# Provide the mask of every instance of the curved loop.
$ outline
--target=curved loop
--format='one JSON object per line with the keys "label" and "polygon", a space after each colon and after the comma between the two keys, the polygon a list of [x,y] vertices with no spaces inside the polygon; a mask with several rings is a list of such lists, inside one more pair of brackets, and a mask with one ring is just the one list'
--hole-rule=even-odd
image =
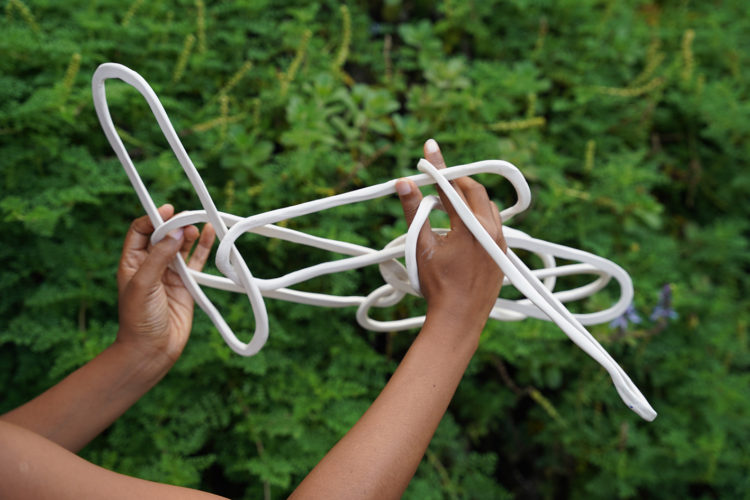
{"label": "curved loop", "polygon": [[[109,79],[119,79],[132,86],[142,95],[148,104],[169,144],[196,192],[209,220],[214,227],[218,238],[224,238],[227,228],[214,204],[206,187],[178,137],[159,99],[146,81],[137,73],[122,65],[114,63],[105,63],[98,67],[92,78],[92,92],[96,112],[105,135],[125,170],[136,192],[154,227],[158,228],[164,223],[157,209],[116,130],[110,114],[106,99],[105,81]],[[238,267],[233,269],[233,274],[239,279],[233,279],[235,283],[242,283],[249,298],[256,322],[256,330],[250,342],[246,344],[239,340],[223,319],[215,307],[200,289],[194,279],[189,276],[188,269],[180,255],[175,257],[175,268],[193,297],[199,305],[208,315],[232,349],[241,354],[250,355],[257,353],[264,344],[268,336],[268,324],[267,315],[260,291],[254,281],[247,266],[242,263],[236,248],[232,248],[231,252]]]}
{"label": "curved loop", "polygon": [[[348,204],[366,201],[394,194],[396,179],[387,182],[332,196],[266,212],[248,217],[234,225],[220,238],[220,242],[216,255],[216,264],[220,271],[234,280],[236,271],[233,267],[230,255],[237,239],[245,232],[251,232],[258,227]],[[517,198],[515,204],[501,212],[504,222],[527,208],[531,200],[529,187],[521,173],[514,165],[502,160],[485,160],[464,165],[456,166],[442,170],[442,175],[448,180],[480,173],[493,173],[509,180],[516,190]],[[434,179],[425,173],[408,177],[420,186],[435,184]]]}
{"label": "curved loop", "polygon": [[[421,327],[425,320],[425,316],[421,316],[391,321],[380,321],[369,318],[368,311],[374,306],[378,306],[380,301],[394,292],[395,288],[391,284],[386,284],[371,292],[359,306],[357,310],[356,317],[357,321],[362,327],[372,331],[383,332],[389,332]],[[399,293],[403,296],[402,292],[396,291]]]}
{"label": "curved loop", "polygon": [[607,370],[620,396],[627,405],[643,418],[650,421],[656,417],[656,413],[627,375],[598,342],[562,304],[533,274],[509,247],[505,254],[480,223],[452,186],[427,159],[421,159],[418,165],[419,169],[433,176],[466,226],[518,290],[555,322],[571,340]]}
{"label": "curved loop", "polygon": [[417,211],[407,232],[405,258],[409,281],[419,296],[422,296],[419,281],[418,265],[416,256],[417,252],[418,237],[424,225],[428,220],[429,214],[434,208],[440,205],[440,201],[438,197],[431,195],[423,198],[418,207]]}
{"label": "curved loop", "polygon": [[[368,314],[371,307],[392,307],[407,294],[420,295],[416,254],[417,237],[432,210],[441,204],[435,196],[425,197],[408,232],[392,241],[381,250],[314,236],[274,225],[280,221],[351,203],[374,199],[395,193],[396,180],[244,218],[219,212],[195,167],[189,158],[155,93],[140,75],[119,64],[101,64],[93,76],[92,89],[97,116],[108,139],[155,228],[151,241],[156,243],[172,230],[190,224],[209,222],[214,226],[220,242],[216,254],[216,264],[224,277],[190,270],[178,254],[172,264],[198,305],[205,311],[230,347],[241,355],[253,355],[262,348],[268,337],[268,317],[263,297],[328,307],[357,307],[357,320],[363,327],[377,331],[392,331],[420,327],[424,321],[424,316],[388,321],[372,320]],[[484,229],[450,184],[451,179],[482,173],[493,173],[507,179],[514,187],[518,200],[500,213],[504,223],[528,207],[531,200],[530,189],[520,171],[510,163],[500,160],[486,160],[439,170],[423,158],[417,166],[422,173],[408,177],[419,186],[437,184],[446,195],[467,227],[505,274],[507,283],[516,287],[526,298],[518,300],[497,299],[490,317],[513,322],[528,317],[553,320],[569,338],[607,370],[621,398],[644,419],[653,420],[655,412],[625,373],[582,325],[608,321],[622,314],[633,300],[632,282],[624,270],[612,262],[586,252],[532,238],[520,231],[504,226],[508,250],[505,254]],[[115,129],[106,102],[105,81],[114,77],[136,88],[145,99],[200,200],[203,209],[178,214],[166,222],[162,220],[156,207]],[[234,244],[245,231],[339,253],[348,257],[312,266],[272,279],[256,279]],[[289,287],[314,277],[367,266],[377,263],[385,284],[364,296],[345,297],[294,290]],[[255,317],[256,328],[248,344],[239,340],[198,285],[247,294]],[[602,311],[573,315],[561,303],[584,298],[602,289],[612,277],[620,284],[621,296],[617,303]],[[596,277],[592,282],[571,290],[554,291],[556,278],[572,274],[589,274]],[[531,271],[511,248],[521,248],[539,256],[544,267]],[[556,266],[556,258],[579,261],[572,265]],[[398,258],[405,258],[406,267],[399,262]]]}

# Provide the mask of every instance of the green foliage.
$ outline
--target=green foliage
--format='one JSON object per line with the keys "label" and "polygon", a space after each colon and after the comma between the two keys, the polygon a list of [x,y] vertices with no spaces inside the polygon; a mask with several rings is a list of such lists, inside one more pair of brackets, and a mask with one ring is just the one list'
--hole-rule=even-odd
{"label": "green foliage", "polygon": [[[155,89],[222,211],[249,215],[413,173],[423,140],[434,135],[451,165],[493,157],[512,161],[524,172],[533,190],[534,206],[512,223],[533,235],[611,257],[633,275],[636,307],[644,322],[619,329],[603,325],[591,329],[653,403],[660,417],[647,424],[622,406],[605,372],[547,322],[489,323],[478,352],[405,497],[410,498],[742,498],[750,489],[750,393],[748,327],[750,320],[750,202],[750,79],[747,49],[750,33],[744,2],[515,1],[511,2],[356,2],[344,7],[335,1],[124,2],[112,0],[65,2],[8,0],[0,20],[0,218],[0,297],[0,412],[21,404],[94,356],[113,339],[117,326],[115,270],[127,224],[142,211],[98,125],[91,100],[90,78],[99,63],[115,60],[141,73]],[[269,301],[271,337],[261,354],[248,360],[232,354],[201,312],[183,358],[163,381],[82,453],[88,459],[122,473],[215,491],[238,499],[286,496],[375,398],[415,334],[376,334],[358,329],[351,310],[328,310]],[[182,210],[199,207],[142,98],[127,86],[110,83],[107,90],[114,121],[157,202],[169,201]],[[291,228],[379,247],[404,230],[395,198],[289,221]],[[274,241],[250,236],[240,242],[259,276],[274,276],[319,261],[324,255]],[[367,293],[381,282],[375,269],[314,280],[302,288],[344,294]],[[237,331],[251,331],[254,325],[246,299],[211,293]],[[670,284],[677,318],[649,318],[664,284]],[[508,185],[492,178],[487,185],[500,205],[511,203]],[[609,288],[577,309],[605,307],[617,294]],[[415,301],[381,314],[401,317],[421,305]]]}

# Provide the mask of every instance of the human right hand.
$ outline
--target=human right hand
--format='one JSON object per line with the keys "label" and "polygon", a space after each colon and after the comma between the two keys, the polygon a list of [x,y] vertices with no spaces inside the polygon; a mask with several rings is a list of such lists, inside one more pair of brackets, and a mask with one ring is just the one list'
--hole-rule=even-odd
{"label": "human right hand", "polygon": [[[466,368],[478,345],[479,336],[501,287],[503,273],[465,226],[445,196],[441,194],[442,202],[450,217],[451,231],[443,237],[433,232],[427,223],[420,231],[417,244],[420,287],[428,303],[427,317],[422,328],[380,395],[355,425],[320,462],[295,491],[291,498],[331,498],[368,499],[401,498],[446,410]],[[471,179],[463,178],[452,182],[455,188],[491,236],[505,249],[499,213],[482,186]],[[412,223],[422,196],[415,182],[402,178],[396,184],[408,224]],[[425,158],[438,168],[444,168],[445,164],[436,143],[432,139],[425,144]]]}
{"label": "human right hand", "polygon": [[[418,237],[417,254],[420,288],[428,304],[428,317],[432,314],[450,312],[446,317],[460,321],[462,326],[473,325],[483,327],[499,293],[504,275],[497,265],[467,228],[443,192],[438,188],[442,204],[449,216],[451,229],[446,235],[440,235],[432,231],[427,220]],[[497,206],[491,202],[485,189],[481,184],[467,177],[452,180],[452,185],[490,235],[505,252],[507,248],[502,231],[502,223]],[[423,195],[414,182],[408,179],[400,179],[396,185],[407,223],[411,225]],[[445,168],[445,162],[436,141],[429,139],[424,146],[425,158],[438,169]]]}

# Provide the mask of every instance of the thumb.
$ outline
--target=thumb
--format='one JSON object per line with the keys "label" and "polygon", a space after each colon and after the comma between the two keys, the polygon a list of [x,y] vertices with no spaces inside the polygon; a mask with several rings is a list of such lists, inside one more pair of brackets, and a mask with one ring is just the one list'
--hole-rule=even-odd
{"label": "thumb", "polygon": [[139,282],[144,284],[148,283],[152,283],[160,281],[169,264],[179,251],[184,240],[183,230],[179,229],[173,231],[151,248],[147,257],[134,277]]}
{"label": "thumb", "polygon": [[422,200],[422,196],[421,192],[413,181],[409,179],[399,179],[396,183],[395,187],[399,197],[408,227],[409,225],[410,227],[420,204]]}
{"label": "thumb", "polygon": [[[409,179],[399,179],[396,183],[395,187],[400,199],[405,218],[408,226],[411,226],[421,202],[423,198],[421,192],[413,181]],[[429,244],[431,236],[433,235],[429,221],[427,219],[420,230],[419,237],[420,244]]]}

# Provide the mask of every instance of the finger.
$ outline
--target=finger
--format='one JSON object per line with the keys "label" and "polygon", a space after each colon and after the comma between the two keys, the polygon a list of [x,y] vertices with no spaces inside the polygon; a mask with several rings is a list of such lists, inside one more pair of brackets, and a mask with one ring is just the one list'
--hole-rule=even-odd
{"label": "finger", "polygon": [[196,226],[191,225],[183,228],[184,232],[183,233],[184,239],[183,244],[180,250],[180,253],[183,259],[187,262],[190,252],[195,242],[198,238],[200,236],[200,232]]}
{"label": "finger", "polygon": [[202,270],[209,257],[215,238],[215,231],[213,227],[209,222],[204,227],[197,245],[192,255],[188,264],[189,268],[199,271]]}
{"label": "finger", "polygon": [[[148,215],[145,215],[134,220],[131,225],[125,239],[124,247],[124,251],[139,250],[146,250],[149,242],[150,236],[154,232],[154,227]],[[169,204],[165,204],[158,209],[160,216],[165,220],[171,218],[174,212],[174,207]]]}
{"label": "finger", "polygon": [[423,147],[424,154],[426,159],[435,166],[438,170],[447,168],[447,167],[438,144],[434,139],[430,138],[425,143]]}
{"label": "finger", "polygon": [[463,191],[467,204],[475,215],[484,223],[492,222],[497,223],[495,216],[497,212],[497,207],[492,203],[484,186],[478,182],[468,178],[462,178],[457,180],[461,182]]}
{"label": "finger", "polygon": [[[196,226],[190,225],[179,228],[173,232],[173,237],[178,231],[182,231],[183,241],[182,247],[180,249],[180,253],[183,259],[187,260],[188,256],[193,244],[200,234]],[[170,220],[174,215],[174,209],[170,204],[171,210],[161,213],[162,211],[160,207],[160,213],[164,221]]]}
{"label": "finger", "polygon": [[483,185],[468,178],[461,178],[460,181],[471,181],[465,183],[463,190],[470,208],[480,222],[504,252],[507,251],[507,245],[505,241],[502,229],[502,220],[497,206],[490,200],[486,190]]}
{"label": "finger", "polygon": [[[420,204],[423,198],[421,192],[413,181],[409,179],[399,179],[396,183],[396,190],[399,196],[406,221],[410,228]],[[419,240],[425,244],[429,243],[430,239],[434,237],[430,225],[429,220],[426,220],[420,231]]]}
{"label": "finger", "polygon": [[507,252],[507,243],[505,239],[503,231],[502,218],[499,212],[498,208],[494,203],[490,202],[494,210],[493,215],[498,232],[495,238],[495,240],[503,251],[503,252]]}
{"label": "finger", "polygon": [[[154,227],[148,215],[146,215],[136,219],[132,222],[124,241],[122,254],[118,271],[118,283],[123,286],[136,272],[147,255],[147,250],[149,245],[150,237],[154,230]],[[165,204],[158,209],[160,216],[164,219],[168,219],[174,214],[174,207],[169,204]]]}
{"label": "finger", "polygon": [[[459,195],[475,213],[478,208],[484,213],[486,212],[486,203],[489,199],[485,188],[479,183],[468,177],[462,177],[450,182]],[[426,159],[438,169],[447,168],[444,159],[437,143],[434,139],[429,139],[425,144],[424,150]],[[441,193],[441,198],[446,206],[447,198],[443,198]],[[488,212],[486,215],[491,216]],[[447,205],[451,205],[448,201]]]}
{"label": "finger", "polygon": [[421,192],[413,181],[409,179],[402,178],[397,181],[395,187],[401,203],[403,211],[407,224],[410,227],[416,214],[419,205],[423,198]]}
{"label": "finger", "polygon": [[504,236],[503,229],[502,225],[499,228],[499,233],[497,239],[496,237],[496,241],[504,253],[507,253],[508,249],[508,246]]}
{"label": "finger", "polygon": [[146,258],[131,280],[132,284],[143,290],[148,290],[152,288],[155,283],[160,282],[169,264],[177,254],[183,244],[184,238],[184,231],[181,229],[176,229],[168,234],[165,238],[151,248]]}
{"label": "finger", "polygon": [[[447,168],[444,159],[437,143],[434,139],[428,139],[425,143],[423,147],[425,158],[439,170]],[[438,192],[444,209],[448,213],[452,229],[463,227],[463,223],[452,205],[450,201],[441,188],[438,187]],[[462,192],[461,186],[455,182],[450,182],[458,194],[465,202],[466,200]]]}

